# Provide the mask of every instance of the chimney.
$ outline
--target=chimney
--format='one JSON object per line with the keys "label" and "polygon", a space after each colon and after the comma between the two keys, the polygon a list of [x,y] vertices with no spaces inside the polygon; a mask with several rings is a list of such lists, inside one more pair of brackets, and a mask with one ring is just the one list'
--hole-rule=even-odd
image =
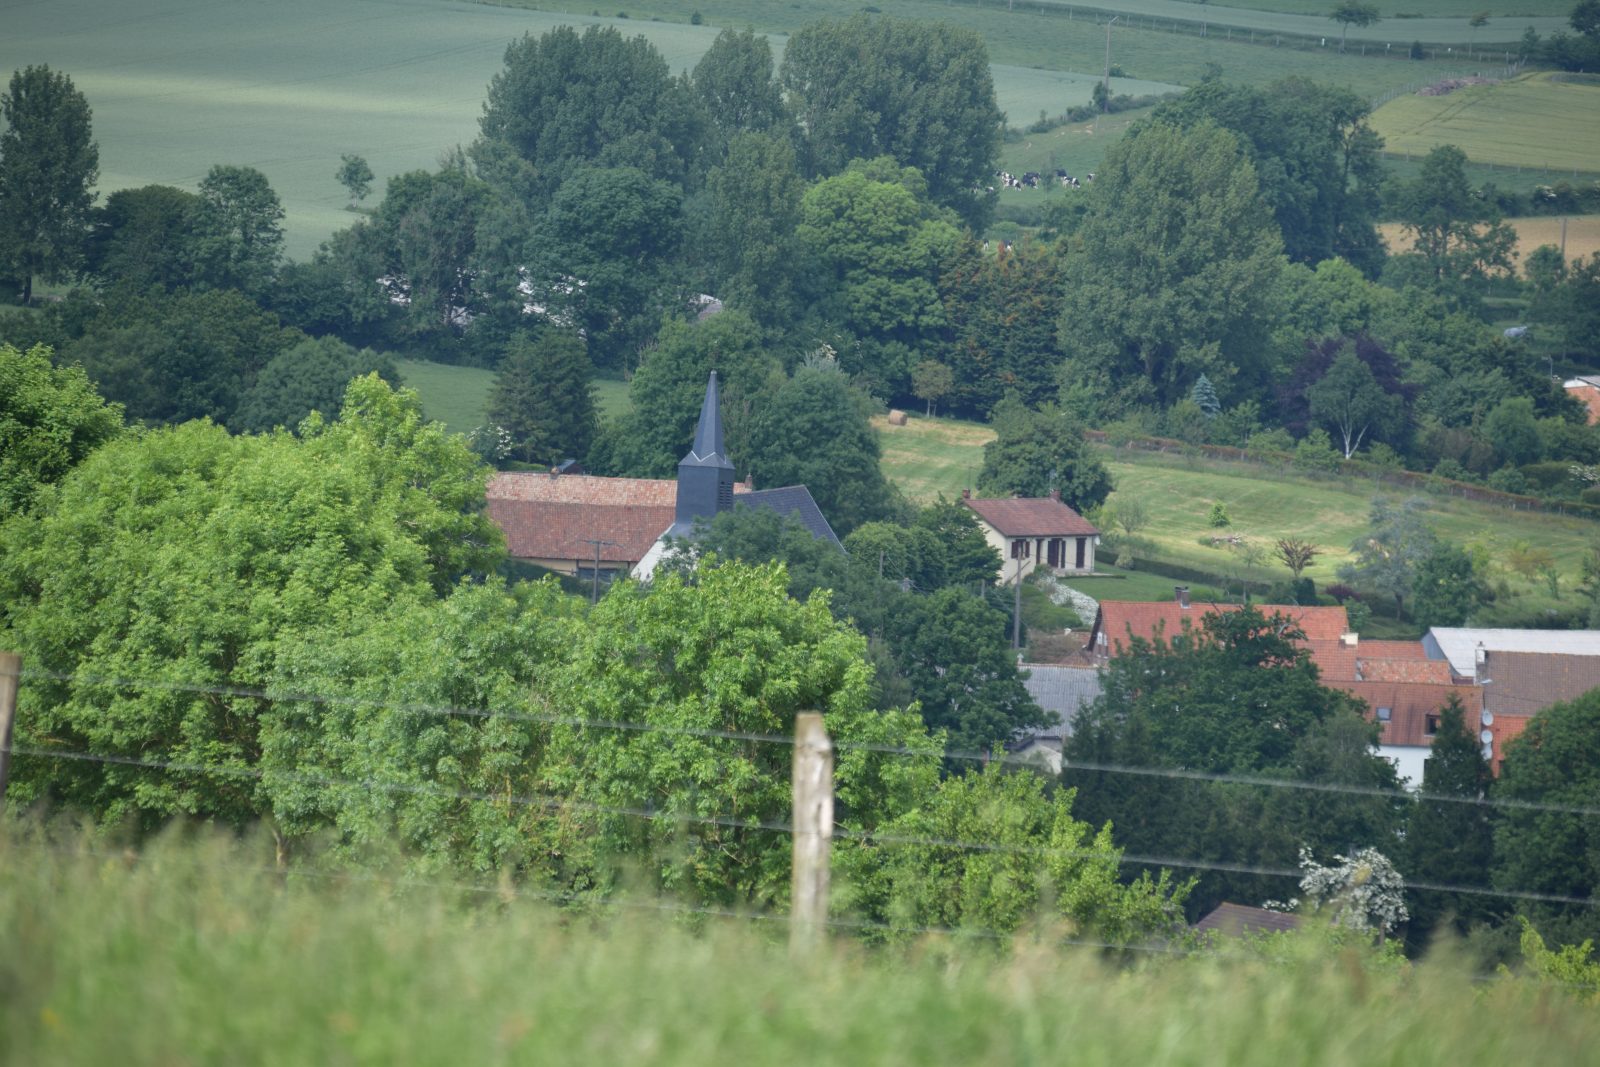
{"label": "chimney", "polygon": [[1349,632],[1341,635],[1340,641],[1342,646],[1350,648],[1357,648],[1359,636],[1357,632]]}
{"label": "chimney", "polygon": [[1186,609],[1190,608],[1189,595],[1189,587],[1185,586],[1174,586],[1176,600],[1181,608]]}
{"label": "chimney", "polygon": [[1060,490],[1057,488],[1052,488],[1049,492],[1049,498],[1054,501],[1060,502]]}
{"label": "chimney", "polygon": [[965,500],[966,499],[971,499],[971,492],[970,488],[963,488],[961,492],[961,498]]}
{"label": "chimney", "polygon": [[753,473],[748,472],[743,482],[744,488],[748,491],[753,491]]}

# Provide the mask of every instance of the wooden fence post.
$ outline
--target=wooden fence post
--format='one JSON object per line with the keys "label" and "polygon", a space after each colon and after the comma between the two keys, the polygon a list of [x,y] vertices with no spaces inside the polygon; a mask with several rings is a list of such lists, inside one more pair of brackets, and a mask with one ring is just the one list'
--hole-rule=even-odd
{"label": "wooden fence post", "polygon": [[9,771],[14,716],[22,661],[20,654],[0,652],[0,806],[3,806]]}
{"label": "wooden fence post", "polygon": [[809,952],[818,944],[828,913],[830,848],[833,825],[833,750],[820,713],[808,712],[796,715],[792,786],[793,822],[790,950],[793,955]]}

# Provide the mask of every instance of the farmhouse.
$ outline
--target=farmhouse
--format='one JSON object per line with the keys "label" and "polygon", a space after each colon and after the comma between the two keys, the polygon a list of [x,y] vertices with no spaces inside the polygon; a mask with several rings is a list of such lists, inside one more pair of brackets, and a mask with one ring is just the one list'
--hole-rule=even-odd
{"label": "farmhouse", "polygon": [[1001,554],[1002,562],[1000,584],[1014,584],[1041,566],[1058,575],[1088,573],[1094,571],[1094,555],[1100,532],[1073,509],[1061,502],[1059,490],[1053,490],[1048,498],[974,498],[964,490],[961,502],[975,513],[987,540]]}
{"label": "farmhouse", "polygon": [[677,479],[612,478],[578,474],[502,472],[491,478],[486,491],[488,515],[504,533],[512,558],[563,574],[587,578],[628,574],[647,579],[668,547],[668,538],[691,538],[695,524],[734,506],[761,507],[796,519],[818,538],[843,548],[804,485],[756,491],[749,480],[736,485],[733,466],[724,451],[716,373],[711,374],[692,446],[680,465]]}

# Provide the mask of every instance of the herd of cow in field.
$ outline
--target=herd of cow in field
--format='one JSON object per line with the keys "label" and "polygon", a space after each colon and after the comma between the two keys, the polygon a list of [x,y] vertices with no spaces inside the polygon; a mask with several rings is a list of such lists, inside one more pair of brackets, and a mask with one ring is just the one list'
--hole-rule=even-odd
{"label": "herd of cow in field", "polygon": [[[1001,188],[1008,189],[1038,188],[1051,182],[1052,176],[1030,171],[1018,176],[1005,171],[997,171],[994,176],[1001,181]],[[1086,173],[1082,181],[1062,169],[1056,169],[1053,176],[1053,181],[1064,187],[1077,189],[1082,187],[1083,182],[1093,183],[1095,176],[1093,172]],[[989,186],[987,192],[995,192],[995,186]]]}

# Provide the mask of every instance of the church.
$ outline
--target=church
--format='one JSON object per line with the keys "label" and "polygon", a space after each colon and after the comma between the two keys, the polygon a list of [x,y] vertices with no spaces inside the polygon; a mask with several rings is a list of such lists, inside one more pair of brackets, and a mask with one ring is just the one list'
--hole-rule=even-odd
{"label": "church", "polygon": [[589,579],[597,575],[609,579],[620,574],[648,580],[667,549],[667,539],[690,537],[697,522],[706,522],[735,506],[763,508],[797,520],[818,539],[843,547],[804,485],[757,490],[748,479],[738,484],[724,444],[716,371],[711,372],[694,437],[674,479],[612,478],[561,472],[499,472],[491,478],[486,489],[488,515],[504,533],[511,557],[558,573]]}

